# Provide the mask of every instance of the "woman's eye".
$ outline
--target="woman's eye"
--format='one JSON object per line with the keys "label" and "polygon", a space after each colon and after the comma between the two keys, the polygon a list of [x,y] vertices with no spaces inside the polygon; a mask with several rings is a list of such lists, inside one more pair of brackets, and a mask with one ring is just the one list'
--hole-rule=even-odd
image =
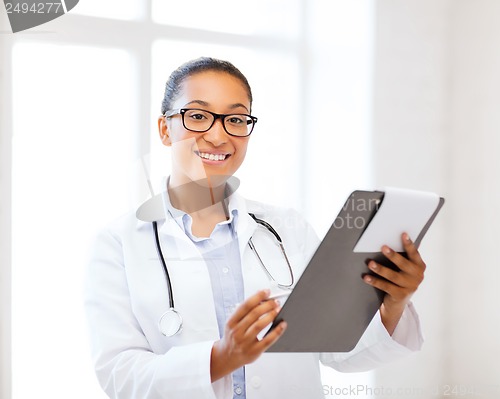
{"label": "woman's eye", "polygon": [[230,116],[227,121],[232,124],[245,124],[245,121],[243,117],[237,116]]}
{"label": "woman's eye", "polygon": [[202,114],[198,113],[196,114],[191,114],[188,116],[192,119],[197,120],[202,120],[206,119],[206,116]]}

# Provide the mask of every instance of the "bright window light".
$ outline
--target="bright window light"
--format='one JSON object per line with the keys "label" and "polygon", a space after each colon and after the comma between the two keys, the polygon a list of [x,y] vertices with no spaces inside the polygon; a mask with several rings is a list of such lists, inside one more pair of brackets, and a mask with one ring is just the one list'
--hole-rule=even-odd
{"label": "bright window light", "polygon": [[203,0],[192,0],[187,3],[176,3],[175,12],[171,2],[163,0],[152,0],[153,8],[152,19],[158,23],[219,32],[249,35],[269,35],[287,37],[297,37],[300,23],[300,0],[255,0],[251,2],[246,2],[230,0],[221,0],[214,2]]}
{"label": "bright window light", "polygon": [[74,9],[70,10],[72,14],[78,14],[96,17],[124,20],[131,20],[138,19],[144,14],[142,13],[145,2],[134,0],[108,0],[104,1],[100,0],[81,0]]}
{"label": "bright window light", "polygon": [[89,241],[101,225],[129,209],[127,171],[131,159],[134,128],[133,93],[129,84],[134,78],[131,58],[126,52],[119,50],[23,43],[15,46],[13,52],[14,131],[12,213],[13,239],[12,264],[13,318],[13,399],[37,398],[72,399],[105,398],[93,373],[83,311],[82,283]]}
{"label": "bright window light", "polygon": [[314,104],[308,110],[306,151],[309,155],[308,161],[305,165],[309,186],[307,214],[321,237],[325,234],[349,194],[355,189],[371,189],[371,155],[372,89],[374,13],[373,0],[334,0],[326,2],[317,1],[312,3],[308,17],[309,35],[311,45],[309,49],[308,104]]}

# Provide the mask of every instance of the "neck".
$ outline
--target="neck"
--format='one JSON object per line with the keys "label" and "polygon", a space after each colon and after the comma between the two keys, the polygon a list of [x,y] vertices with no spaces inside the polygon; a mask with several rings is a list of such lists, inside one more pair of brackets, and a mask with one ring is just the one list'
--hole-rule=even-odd
{"label": "neck", "polygon": [[215,186],[209,184],[211,179],[207,178],[202,181],[195,182],[191,181],[185,184],[175,186],[175,181],[169,180],[168,190],[171,203],[174,207],[188,213],[192,218],[192,232],[195,236],[202,237],[209,237],[217,223],[228,220],[229,214],[225,201],[226,183]]}
{"label": "neck", "polygon": [[207,178],[199,181],[191,181],[183,184],[179,184],[171,178],[168,185],[168,190],[171,203],[176,208],[190,214],[204,210],[213,209],[216,204],[224,204],[226,183],[215,185],[211,184],[211,179]]}

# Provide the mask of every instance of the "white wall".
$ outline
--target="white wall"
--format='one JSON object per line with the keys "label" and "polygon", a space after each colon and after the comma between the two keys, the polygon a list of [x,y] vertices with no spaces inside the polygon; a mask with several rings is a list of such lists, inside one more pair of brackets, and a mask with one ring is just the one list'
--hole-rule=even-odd
{"label": "white wall", "polygon": [[499,296],[497,286],[500,262],[495,243],[497,236],[495,226],[500,222],[499,199],[500,163],[496,160],[500,147],[499,133],[500,123],[500,2],[493,0],[377,0],[376,5],[376,45],[373,155],[375,160],[375,181],[381,185],[398,185],[433,190],[446,197],[447,202],[436,224],[421,249],[428,264],[425,283],[413,299],[420,310],[426,338],[424,350],[407,361],[377,371],[377,382],[383,386],[398,386],[421,389],[420,397],[435,397],[434,393],[444,396],[454,386],[489,389],[496,384],[495,398],[500,395],[496,362],[500,354],[500,327]]}
{"label": "white wall", "polygon": [[477,1],[455,0],[452,16],[452,42],[450,46],[450,130],[448,135],[450,163],[447,173],[450,196],[449,211],[449,269],[451,277],[449,291],[448,360],[449,380],[455,382],[470,381],[497,385],[495,398],[500,396],[498,360],[500,356],[500,297],[498,286],[500,279],[500,257],[498,250],[500,215],[500,164],[498,160],[500,148],[500,3],[496,0],[483,0]]}
{"label": "white wall", "polygon": [[[449,197],[445,183],[447,162],[446,146],[447,134],[446,130],[448,91],[447,85],[448,61],[448,34],[449,2],[445,0],[387,1],[376,1],[376,18],[373,141],[374,177],[377,186],[397,186],[434,191],[445,197]],[[401,388],[423,390],[422,396],[426,397],[431,388],[445,379],[443,342],[447,295],[441,291],[445,286],[448,260],[441,248],[446,245],[445,234],[449,211],[447,203],[422,245],[421,252],[428,266],[425,282],[413,298],[423,324],[426,343],[422,352],[407,359],[380,370],[376,374],[377,386],[395,390]]]}

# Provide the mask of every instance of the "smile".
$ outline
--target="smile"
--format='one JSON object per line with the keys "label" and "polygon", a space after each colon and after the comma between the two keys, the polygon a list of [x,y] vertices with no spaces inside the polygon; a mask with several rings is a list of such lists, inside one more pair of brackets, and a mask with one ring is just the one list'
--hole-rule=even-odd
{"label": "smile", "polygon": [[231,155],[229,154],[214,154],[210,153],[198,152],[196,151],[195,153],[200,157],[207,160],[214,161],[223,161]]}

